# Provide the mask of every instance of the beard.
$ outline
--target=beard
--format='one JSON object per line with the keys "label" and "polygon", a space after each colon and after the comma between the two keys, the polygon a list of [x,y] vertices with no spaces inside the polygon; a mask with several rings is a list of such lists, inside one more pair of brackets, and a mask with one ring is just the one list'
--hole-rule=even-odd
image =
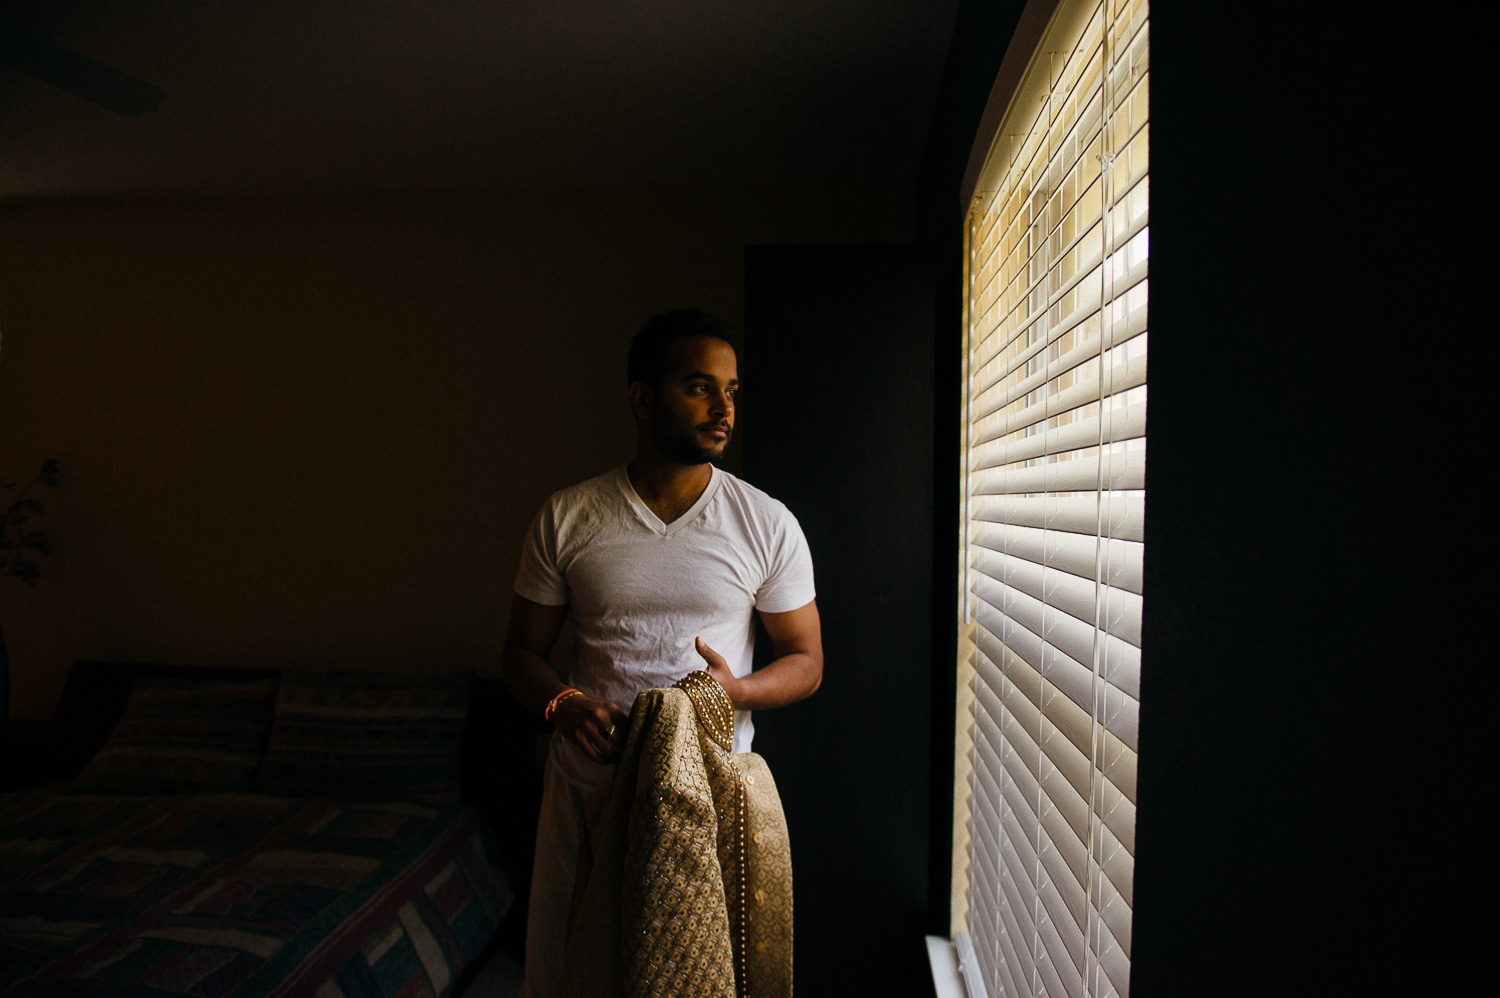
{"label": "beard", "polygon": [[732,426],[728,431],[729,435],[721,447],[705,447],[700,443],[699,434],[704,431],[722,427],[719,422],[704,423],[689,430],[678,430],[658,425],[653,435],[659,451],[670,460],[683,465],[699,465],[718,461],[723,455],[732,436]]}

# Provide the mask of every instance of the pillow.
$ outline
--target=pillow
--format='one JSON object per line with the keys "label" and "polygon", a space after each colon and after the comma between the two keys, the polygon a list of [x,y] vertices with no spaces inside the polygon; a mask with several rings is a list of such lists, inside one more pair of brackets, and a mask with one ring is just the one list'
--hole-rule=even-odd
{"label": "pillow", "polygon": [[276,679],[250,681],[195,681],[142,677],[135,679],[123,715],[103,747],[86,766],[76,781],[101,790],[132,793],[165,793],[197,789],[248,789],[269,729]]}
{"label": "pillow", "polygon": [[459,755],[471,684],[467,675],[433,677],[384,674],[330,673],[289,671],[283,675],[275,704],[270,739],[253,782],[258,790],[280,795],[415,801],[437,804],[459,799]]}

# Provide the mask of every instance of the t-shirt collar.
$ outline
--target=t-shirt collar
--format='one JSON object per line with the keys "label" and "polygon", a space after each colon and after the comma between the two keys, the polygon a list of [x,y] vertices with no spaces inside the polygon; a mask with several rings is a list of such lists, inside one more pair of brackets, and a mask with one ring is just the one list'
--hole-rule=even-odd
{"label": "t-shirt collar", "polygon": [[626,466],[617,468],[617,481],[622,494],[643,523],[654,532],[666,536],[672,536],[695,520],[709,503],[720,487],[725,473],[715,466],[710,464],[711,478],[701,495],[687,511],[669,524],[664,524],[660,519],[639,496],[629,478]]}

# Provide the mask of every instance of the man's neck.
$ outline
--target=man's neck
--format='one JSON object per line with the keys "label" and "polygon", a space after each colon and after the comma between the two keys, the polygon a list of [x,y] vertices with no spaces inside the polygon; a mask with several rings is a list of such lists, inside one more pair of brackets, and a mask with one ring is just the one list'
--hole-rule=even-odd
{"label": "man's neck", "polygon": [[629,480],[637,495],[664,524],[670,524],[684,514],[697,502],[712,479],[711,464],[685,465],[664,460],[651,455],[641,454],[626,469]]}

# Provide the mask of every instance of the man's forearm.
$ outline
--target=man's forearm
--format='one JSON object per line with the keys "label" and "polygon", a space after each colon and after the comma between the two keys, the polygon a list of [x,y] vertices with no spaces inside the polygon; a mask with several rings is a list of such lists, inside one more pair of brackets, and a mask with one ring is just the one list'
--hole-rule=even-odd
{"label": "man's forearm", "polygon": [[759,669],[744,677],[735,677],[722,657],[699,638],[696,642],[697,653],[704,659],[705,671],[723,686],[735,707],[741,710],[762,710],[788,705],[810,696],[820,686],[822,670],[821,647],[810,650],[791,650]]}
{"label": "man's forearm", "polygon": [[568,688],[547,661],[535,653],[520,647],[507,645],[502,656],[502,677],[508,689],[526,709],[540,716],[553,698]]}
{"label": "man's forearm", "polygon": [[746,676],[734,680],[733,689],[726,688],[736,708],[742,710],[761,710],[782,707],[806,698],[816,692],[821,683],[822,664],[808,653],[798,652],[778,658]]}

